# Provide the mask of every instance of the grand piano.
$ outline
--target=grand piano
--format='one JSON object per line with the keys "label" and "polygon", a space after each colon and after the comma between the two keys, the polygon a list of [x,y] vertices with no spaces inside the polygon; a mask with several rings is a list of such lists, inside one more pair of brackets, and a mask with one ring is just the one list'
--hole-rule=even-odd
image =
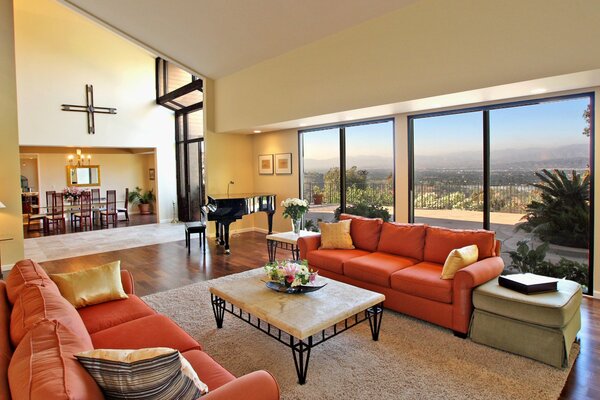
{"label": "grand piano", "polygon": [[257,212],[266,212],[268,220],[268,231],[272,234],[272,229],[273,215],[276,209],[276,194],[264,194],[246,193],[240,194],[208,195],[208,221],[215,221],[217,240],[218,244],[225,246],[225,253],[230,255],[229,236],[229,227],[231,223],[243,218],[243,216]]}

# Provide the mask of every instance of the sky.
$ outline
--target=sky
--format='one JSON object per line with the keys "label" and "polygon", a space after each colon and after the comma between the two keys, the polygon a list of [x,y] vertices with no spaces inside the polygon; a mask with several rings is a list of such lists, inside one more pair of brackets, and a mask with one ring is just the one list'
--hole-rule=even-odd
{"label": "sky", "polygon": [[[368,156],[393,157],[393,121],[382,123],[354,126],[346,128],[346,152],[348,156]],[[316,159],[321,160],[334,158],[339,159],[339,128],[309,132],[303,134],[304,148],[304,157],[310,159]]]}
{"label": "sky", "polygon": [[[496,150],[502,150],[516,148],[531,148],[564,146],[570,144],[584,144],[589,143],[589,139],[581,133],[585,126],[585,121],[582,115],[590,100],[586,97],[526,106],[514,107],[490,111],[490,127],[491,149]],[[414,120],[415,155],[433,155],[471,151],[481,151],[483,145],[482,132],[482,111],[459,114],[418,119]]]}

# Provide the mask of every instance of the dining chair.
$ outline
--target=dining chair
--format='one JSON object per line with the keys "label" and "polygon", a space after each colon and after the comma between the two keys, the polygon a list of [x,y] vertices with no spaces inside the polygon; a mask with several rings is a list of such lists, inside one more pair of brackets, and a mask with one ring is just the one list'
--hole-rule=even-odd
{"label": "dining chair", "polygon": [[52,198],[46,218],[47,229],[48,233],[66,233],[66,221],[64,213],[64,196],[62,192],[52,192]]}
{"label": "dining chair", "polygon": [[125,194],[124,207],[120,208],[117,208],[117,213],[124,213],[126,222],[127,221],[129,221],[128,208],[128,204],[129,190],[127,187],[125,190]]}
{"label": "dining chair", "polygon": [[97,222],[97,216],[99,219],[99,213],[105,208],[101,206],[100,188],[92,188],[91,191],[92,214],[92,221],[95,225]]}
{"label": "dining chair", "polygon": [[116,228],[117,222],[117,218],[116,195],[116,190],[108,190],[106,196],[106,205],[105,209],[100,211],[100,216],[101,228],[106,224],[107,228],[111,222]]}
{"label": "dining chair", "polygon": [[78,220],[79,222],[79,227],[84,230],[89,227],[92,230],[92,212],[91,193],[87,191],[84,192],[82,192],[80,199],[80,211],[72,214],[72,218],[71,223],[72,227],[76,227]]}

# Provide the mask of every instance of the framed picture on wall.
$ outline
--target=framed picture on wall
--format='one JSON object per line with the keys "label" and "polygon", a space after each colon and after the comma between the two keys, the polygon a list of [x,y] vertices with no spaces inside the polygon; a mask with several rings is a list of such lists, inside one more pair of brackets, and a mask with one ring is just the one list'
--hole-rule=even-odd
{"label": "framed picture on wall", "polygon": [[275,174],[292,174],[292,154],[290,153],[275,154]]}
{"label": "framed picture on wall", "polygon": [[149,180],[155,180],[155,170],[154,168],[150,168],[149,171]]}
{"label": "framed picture on wall", "polygon": [[267,155],[258,155],[259,174],[262,175],[272,175],[274,171],[273,166],[273,157],[272,153]]}

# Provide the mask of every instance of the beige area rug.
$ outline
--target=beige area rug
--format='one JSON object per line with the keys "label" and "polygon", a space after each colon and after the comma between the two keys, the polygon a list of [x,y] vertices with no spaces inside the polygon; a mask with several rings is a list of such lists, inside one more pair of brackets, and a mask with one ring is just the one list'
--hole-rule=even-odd
{"label": "beige area rug", "polygon": [[136,226],[105,229],[25,239],[24,243],[25,251],[25,257],[40,262],[99,253],[118,250],[176,241],[185,240],[185,233],[184,224],[157,223]]}
{"label": "beige area rug", "polygon": [[[237,377],[261,368],[270,371],[276,378],[281,388],[283,399],[522,399],[558,399],[571,367],[561,370],[524,358],[454,337],[451,331],[387,310],[383,316],[379,342],[372,341],[368,323],[363,323],[312,349],[306,385],[297,385],[297,378],[290,349],[226,312],[223,329],[217,329],[210,304],[209,286],[220,279],[232,279],[229,276],[147,296],[142,298],[156,310],[169,316],[202,344],[207,352]],[[261,274],[261,268],[241,273],[246,275]],[[570,367],[579,351],[576,344],[572,354]]]}

